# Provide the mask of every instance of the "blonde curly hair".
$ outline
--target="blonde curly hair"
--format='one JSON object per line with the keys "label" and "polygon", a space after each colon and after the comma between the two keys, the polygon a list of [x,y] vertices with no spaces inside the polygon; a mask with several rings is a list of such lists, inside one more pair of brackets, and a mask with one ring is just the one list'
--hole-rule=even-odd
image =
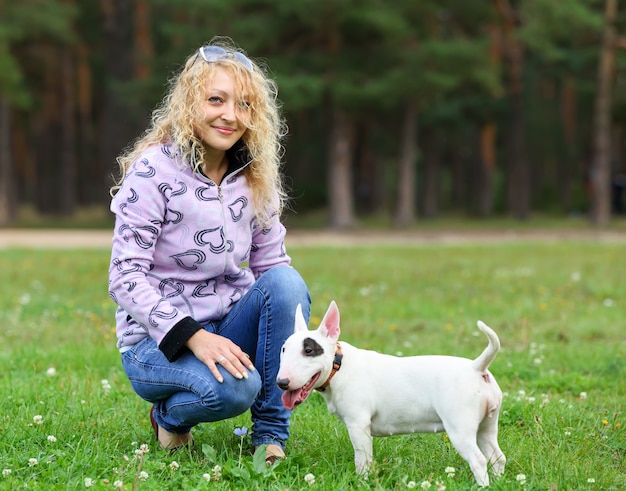
{"label": "blonde curly hair", "polygon": [[[202,119],[201,105],[207,80],[211,81],[218,66],[226,68],[234,77],[236,98],[247,103],[247,117],[238,117],[239,122],[247,127],[242,137],[246,157],[251,162],[243,171],[248,179],[257,220],[263,225],[267,224],[273,215],[282,213],[287,199],[280,172],[284,150],[282,141],[287,132],[287,126],[280,113],[277,84],[268,76],[265,66],[250,59],[252,71],[236,57],[224,56],[211,63],[205,62],[197,51],[188,57],[181,70],[170,79],[168,84],[169,90],[161,103],[153,110],[150,127],[116,159],[119,166],[120,176],[110,190],[112,196],[119,189],[130,167],[147,148],[155,145],[171,143],[178,149],[183,167],[188,166],[198,173],[204,162],[204,147],[194,128]],[[209,45],[222,47],[229,53],[244,53],[228,38],[213,38]]]}

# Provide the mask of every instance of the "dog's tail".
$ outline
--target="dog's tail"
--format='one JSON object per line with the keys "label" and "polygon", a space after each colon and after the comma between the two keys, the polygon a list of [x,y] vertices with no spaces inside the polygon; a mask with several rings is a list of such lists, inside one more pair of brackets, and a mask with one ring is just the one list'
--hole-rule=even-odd
{"label": "dog's tail", "polygon": [[476,370],[480,372],[486,371],[495,358],[500,349],[500,342],[496,333],[484,323],[480,319],[477,323],[478,328],[486,335],[489,341],[488,345],[478,358],[473,361],[473,365]]}

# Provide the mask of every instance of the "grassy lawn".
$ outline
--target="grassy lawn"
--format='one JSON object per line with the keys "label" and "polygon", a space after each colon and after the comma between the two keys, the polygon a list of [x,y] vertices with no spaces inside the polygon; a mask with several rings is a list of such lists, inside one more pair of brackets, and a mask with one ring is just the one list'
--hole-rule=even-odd
{"label": "grassy lawn", "polygon": [[[508,459],[505,475],[492,483],[491,490],[616,490],[626,488],[626,321],[626,288],[623,244],[576,242],[485,245],[362,246],[353,248],[292,247],[289,254],[309,285],[313,301],[311,327],[316,327],[332,298],[338,303],[342,316],[342,339],[358,346],[397,355],[442,354],[476,357],[485,346],[485,338],[476,331],[476,320],[481,319],[497,331],[504,347],[491,368],[505,394],[499,441]],[[294,411],[287,460],[269,471],[253,464],[248,437],[234,435],[235,428],[249,426],[249,415],[194,428],[195,448],[171,454],[158,450],[148,420],[149,405],[134,394],[123,372],[115,346],[113,322],[114,306],[107,295],[108,250],[74,250],[58,251],[15,249],[0,251],[0,391],[0,489],[116,489],[171,489],[320,490],[363,489],[382,490],[407,488],[460,490],[477,489],[470,471],[443,434],[398,436],[374,440],[376,463],[368,481],[354,476],[353,451],[343,424],[328,412],[318,393]],[[307,473],[315,476],[312,485],[305,480]],[[146,443],[150,452],[139,450]]]}

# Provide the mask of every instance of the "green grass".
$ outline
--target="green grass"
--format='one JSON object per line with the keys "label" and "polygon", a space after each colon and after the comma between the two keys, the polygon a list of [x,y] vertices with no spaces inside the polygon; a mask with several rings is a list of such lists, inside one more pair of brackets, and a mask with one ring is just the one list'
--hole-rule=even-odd
{"label": "green grass", "polygon": [[[345,248],[290,248],[293,263],[308,282],[313,300],[311,328],[320,320],[332,298],[338,303],[342,316],[342,339],[361,347],[393,354],[451,354],[474,358],[483,348],[486,340],[476,332],[476,320],[481,319],[498,331],[504,348],[491,367],[505,394],[499,441],[508,459],[505,475],[490,486],[497,490],[617,490],[626,488],[626,381],[626,288],[623,244],[584,242]],[[113,322],[114,306],[107,294],[108,251],[81,250],[59,251],[14,249],[0,251],[0,394],[0,468],[12,471],[0,477],[0,489],[84,489],[86,477],[95,481],[91,489],[114,489],[114,481],[123,481],[125,490],[209,489],[283,490],[406,489],[412,480],[419,490],[423,481],[440,482],[449,490],[477,489],[472,474],[444,435],[406,435],[374,440],[375,466],[368,481],[355,477],[352,450],[344,425],[328,412],[318,393],[294,411],[287,460],[270,471],[257,473],[251,459],[249,442],[245,436],[240,459],[240,438],[232,433],[236,427],[249,426],[249,415],[194,428],[195,449],[170,455],[157,449],[148,420],[149,405],[134,394],[123,372],[115,346]],[[205,482],[203,474],[212,473],[215,465],[223,467],[220,480]],[[151,450],[142,456],[135,453],[144,442]],[[313,486],[304,481],[308,472],[316,476]],[[455,477],[447,477],[445,467],[455,467]],[[137,480],[140,471],[148,472],[147,481]],[[527,477],[524,486],[516,479],[520,473]]]}

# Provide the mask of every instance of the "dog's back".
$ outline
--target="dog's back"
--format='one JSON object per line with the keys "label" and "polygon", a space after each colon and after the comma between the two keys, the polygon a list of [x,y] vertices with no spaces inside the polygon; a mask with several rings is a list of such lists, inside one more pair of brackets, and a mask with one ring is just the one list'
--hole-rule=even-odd
{"label": "dog's back", "polygon": [[[482,356],[475,360],[453,356],[433,355],[398,357],[358,348],[342,341],[343,360],[341,368],[333,378],[327,391],[322,393],[330,412],[335,413],[344,421],[365,410],[372,415],[371,426],[373,436],[383,436],[419,432],[443,432],[446,413],[458,405],[472,404],[475,400],[475,394],[483,394],[486,403],[483,407],[495,411],[501,404],[502,394],[492,374],[487,370],[478,370],[483,364]],[[459,392],[458,386],[466,387],[465,391]],[[422,415],[418,420],[414,417],[415,413]],[[486,417],[485,413],[480,415],[480,420]],[[452,406],[445,401],[454,401]],[[492,350],[487,354],[492,357]]]}

